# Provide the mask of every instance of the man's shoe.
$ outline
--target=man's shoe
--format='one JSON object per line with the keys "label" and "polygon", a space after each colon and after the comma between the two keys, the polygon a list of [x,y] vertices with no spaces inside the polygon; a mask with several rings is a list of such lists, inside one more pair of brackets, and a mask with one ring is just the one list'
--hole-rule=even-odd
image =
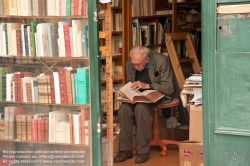
{"label": "man's shoe", "polygon": [[119,152],[119,154],[118,155],[114,157],[114,162],[117,163],[122,162],[128,159],[131,159],[133,156],[132,150],[130,151],[123,151]]}
{"label": "man's shoe", "polygon": [[149,158],[149,153],[144,153],[146,154],[138,154],[135,160],[135,163],[139,164],[142,163],[146,162]]}

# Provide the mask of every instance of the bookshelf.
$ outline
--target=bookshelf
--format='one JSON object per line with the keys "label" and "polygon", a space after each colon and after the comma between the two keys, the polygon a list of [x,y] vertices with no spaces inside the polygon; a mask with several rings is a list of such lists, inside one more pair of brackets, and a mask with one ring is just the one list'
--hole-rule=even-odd
{"label": "bookshelf", "polygon": [[[27,2],[31,6],[26,10],[30,13],[24,14],[26,9],[22,8],[21,13],[18,9],[25,6],[16,4],[16,13],[6,13],[6,8],[13,10],[7,5],[5,1],[1,1],[0,6],[4,6],[4,13],[0,17],[1,38],[0,42],[1,86],[1,100],[0,104],[1,112],[1,133],[0,143],[1,147],[0,158],[0,165],[4,164],[9,164],[13,161],[17,164],[25,164],[29,163],[34,165],[55,163],[61,165],[69,163],[73,165],[101,165],[101,157],[92,161],[92,156],[101,156],[101,138],[96,125],[99,122],[101,101],[99,97],[100,85],[98,56],[93,56],[98,54],[98,33],[96,33],[98,29],[97,22],[88,17],[94,18],[94,12],[96,13],[97,5],[97,1],[64,1],[65,3],[56,4],[59,8],[59,12],[54,14],[46,15],[52,7],[52,3],[49,7],[41,8],[42,12],[35,16],[32,9],[37,1],[24,0],[23,3]],[[72,5],[71,12],[75,9],[78,13],[68,14],[65,7],[72,4],[68,2],[78,2],[78,6]],[[71,159],[62,155],[68,155],[79,156]],[[49,155],[53,158],[41,157]],[[36,26],[32,27],[33,23],[37,23]],[[102,104],[107,103],[102,100]],[[91,38],[90,44],[88,38]],[[21,154],[26,156],[21,157]]]}

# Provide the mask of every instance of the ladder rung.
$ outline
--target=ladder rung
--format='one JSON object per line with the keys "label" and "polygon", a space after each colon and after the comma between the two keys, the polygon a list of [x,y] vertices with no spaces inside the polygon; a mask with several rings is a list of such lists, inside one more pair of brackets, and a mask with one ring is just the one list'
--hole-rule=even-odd
{"label": "ladder rung", "polygon": [[192,58],[181,58],[183,59],[179,59],[180,64],[181,63],[190,62],[194,62],[194,59]]}

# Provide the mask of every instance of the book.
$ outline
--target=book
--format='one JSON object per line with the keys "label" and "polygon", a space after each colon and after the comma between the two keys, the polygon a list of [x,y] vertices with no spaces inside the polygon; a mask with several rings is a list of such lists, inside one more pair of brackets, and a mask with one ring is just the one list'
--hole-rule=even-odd
{"label": "book", "polygon": [[163,97],[165,96],[158,91],[156,90],[146,90],[142,92],[138,91],[134,91],[131,87],[132,83],[130,82],[129,82],[123,86],[119,89],[120,93],[122,93],[123,94],[114,100],[116,100],[124,102],[134,103],[138,102],[153,103],[157,102],[157,101]]}

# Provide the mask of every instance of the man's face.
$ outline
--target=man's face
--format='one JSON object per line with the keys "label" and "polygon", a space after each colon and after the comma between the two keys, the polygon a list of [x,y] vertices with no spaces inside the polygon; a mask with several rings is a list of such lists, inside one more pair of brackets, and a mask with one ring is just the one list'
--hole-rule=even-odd
{"label": "man's face", "polygon": [[132,63],[134,68],[136,69],[134,70],[141,71],[145,68],[146,65],[149,61],[149,57],[147,57],[143,59],[141,55],[135,54],[134,53],[131,57],[131,63]]}

